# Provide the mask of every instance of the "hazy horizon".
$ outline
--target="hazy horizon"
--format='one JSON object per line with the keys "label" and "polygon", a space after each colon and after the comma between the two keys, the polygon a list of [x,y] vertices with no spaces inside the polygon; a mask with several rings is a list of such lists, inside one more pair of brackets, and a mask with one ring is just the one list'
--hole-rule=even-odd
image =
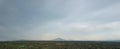
{"label": "hazy horizon", "polygon": [[5,40],[22,40],[20,39],[29,40],[49,40],[57,38],[62,38],[68,40],[120,40],[120,0],[0,0],[0,41]]}

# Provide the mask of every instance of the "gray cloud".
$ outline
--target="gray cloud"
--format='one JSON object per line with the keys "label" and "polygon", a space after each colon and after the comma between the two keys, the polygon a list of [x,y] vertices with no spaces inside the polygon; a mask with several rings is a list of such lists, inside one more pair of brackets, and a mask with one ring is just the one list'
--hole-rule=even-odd
{"label": "gray cloud", "polygon": [[[111,35],[115,35],[114,36],[118,34],[120,28],[119,27],[119,23],[115,26],[113,23],[120,22],[119,11],[120,6],[119,2],[120,2],[119,0],[91,0],[93,1],[87,0],[0,0],[0,36],[0,40],[7,40],[24,39],[33,39],[37,40],[44,39],[52,39],[57,37],[61,37],[66,39],[85,40],[90,40],[94,39],[95,36],[96,38],[96,40],[115,39],[119,39],[116,37],[112,38],[111,36],[107,37],[105,35],[110,34],[107,32],[110,32]],[[105,39],[101,36],[104,36],[106,37],[106,38]],[[78,37],[84,37],[80,39]],[[106,26],[108,24],[111,26]],[[49,34],[51,35],[48,35]],[[99,35],[100,34],[102,35]]]}

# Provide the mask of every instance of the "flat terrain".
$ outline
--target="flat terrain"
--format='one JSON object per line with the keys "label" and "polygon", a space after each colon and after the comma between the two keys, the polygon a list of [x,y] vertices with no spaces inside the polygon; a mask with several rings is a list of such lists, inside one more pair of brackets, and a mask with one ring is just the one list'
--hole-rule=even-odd
{"label": "flat terrain", "polygon": [[0,45],[0,49],[120,49],[120,42],[107,42],[93,41],[6,41],[2,42],[1,40]]}

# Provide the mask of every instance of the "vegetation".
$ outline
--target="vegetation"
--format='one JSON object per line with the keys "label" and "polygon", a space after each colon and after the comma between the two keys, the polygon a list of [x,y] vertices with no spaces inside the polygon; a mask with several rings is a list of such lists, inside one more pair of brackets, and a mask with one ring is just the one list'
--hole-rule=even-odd
{"label": "vegetation", "polygon": [[0,49],[120,49],[120,42],[98,42],[92,41],[94,42],[90,41],[92,42],[88,41],[3,41],[5,42],[0,42]]}

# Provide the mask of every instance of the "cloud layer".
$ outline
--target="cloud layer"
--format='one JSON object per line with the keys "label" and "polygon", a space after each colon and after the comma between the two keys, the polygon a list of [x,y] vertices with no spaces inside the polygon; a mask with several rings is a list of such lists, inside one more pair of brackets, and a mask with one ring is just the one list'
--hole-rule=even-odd
{"label": "cloud layer", "polygon": [[19,40],[23,39],[32,40],[50,40],[59,37],[70,40],[120,40],[120,32],[119,34],[120,26],[120,9],[119,11],[120,5],[120,1],[118,0],[81,0],[0,0],[0,36],[0,40]]}

